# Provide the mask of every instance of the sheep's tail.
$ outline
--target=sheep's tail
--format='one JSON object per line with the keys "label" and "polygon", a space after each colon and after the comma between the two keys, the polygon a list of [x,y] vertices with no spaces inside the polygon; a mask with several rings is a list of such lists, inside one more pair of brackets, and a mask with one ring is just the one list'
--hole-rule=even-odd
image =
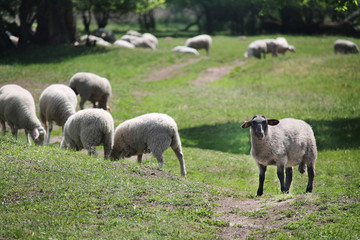
{"label": "sheep's tail", "polygon": [[315,163],[317,159],[317,150],[315,142],[315,138],[314,137],[309,145],[308,144],[307,150],[304,157],[303,156],[303,160],[300,164],[299,167],[299,171],[302,175],[305,171],[305,169],[306,165],[307,165],[314,168],[315,167]]}
{"label": "sheep's tail", "polygon": [[175,131],[173,137],[172,136],[171,148],[174,149],[180,149],[178,150],[182,151],[181,142],[179,134],[177,131]]}

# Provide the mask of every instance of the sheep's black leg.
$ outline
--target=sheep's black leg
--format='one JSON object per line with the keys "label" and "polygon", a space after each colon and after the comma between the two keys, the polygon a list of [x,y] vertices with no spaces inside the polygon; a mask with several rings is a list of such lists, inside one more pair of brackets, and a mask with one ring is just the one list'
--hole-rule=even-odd
{"label": "sheep's black leg", "polygon": [[181,174],[182,176],[186,176],[186,172],[185,163],[182,151],[180,150],[182,149],[177,148],[173,149],[173,150],[176,155],[178,159],[180,164],[180,168]]}
{"label": "sheep's black leg", "polygon": [[265,178],[266,166],[260,164],[258,165],[259,167],[259,186],[257,192],[257,196],[261,196],[263,193],[263,186]]}
{"label": "sheep's black leg", "polygon": [[283,165],[279,165],[278,167],[277,165],[277,175],[280,181],[281,188],[281,192],[285,192],[287,191],[285,186],[284,179],[284,167]]}
{"label": "sheep's black leg", "polygon": [[308,179],[308,183],[307,187],[306,192],[312,192],[313,188],[313,183],[315,175],[315,170],[314,166],[310,165],[307,165]]}
{"label": "sheep's black leg", "polygon": [[293,175],[293,168],[291,167],[287,168],[286,169],[286,178],[285,183],[286,191],[289,192],[292,181]]}

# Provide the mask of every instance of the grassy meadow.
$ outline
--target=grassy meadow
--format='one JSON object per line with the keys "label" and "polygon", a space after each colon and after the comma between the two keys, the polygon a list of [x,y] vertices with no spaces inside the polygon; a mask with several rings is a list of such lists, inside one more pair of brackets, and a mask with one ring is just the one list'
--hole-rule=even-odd
{"label": "grassy meadow", "polygon": [[[200,56],[181,55],[170,52],[173,47],[184,44],[186,38],[159,38],[158,50],[64,46],[33,47],[24,51],[12,51],[0,55],[0,86],[15,82],[32,92],[37,104],[41,92],[52,83],[67,83],[75,72],[92,72],[109,79],[112,85],[113,94],[110,105],[116,126],[127,119],[150,112],[166,113],[174,118],[178,124],[188,174],[186,179],[180,176],[179,163],[170,148],[164,154],[165,162],[162,170],[158,169],[156,159],[149,155],[140,167],[132,158],[112,163],[99,157],[89,157],[86,153],[60,149],[61,128],[57,127],[53,131],[51,144],[47,146],[27,146],[23,131],[15,141],[8,128],[6,136],[0,138],[0,239],[237,239],[360,239],[360,233],[360,67],[360,55],[334,55],[332,46],[337,36],[286,36],[289,43],[295,46],[296,53],[289,52],[276,58],[268,54],[265,60],[245,59],[243,55],[249,43],[256,39],[276,36],[253,36],[241,41],[238,37],[214,36],[210,56],[206,57],[205,50],[200,50]],[[289,194],[281,194],[275,167],[268,167],[263,197],[255,197],[258,184],[258,169],[250,154],[249,130],[241,129],[241,124],[256,114],[262,114],[270,118],[292,117],[305,120],[312,126],[317,140],[318,156],[313,194],[305,194],[307,174],[301,175],[295,167],[293,183]],[[220,72],[227,66],[233,66],[229,74],[212,81],[203,80],[195,84],[195,80],[209,73],[211,69]],[[225,198],[237,203],[226,213],[221,212]],[[240,208],[243,202],[254,204],[260,208]],[[287,208],[278,209],[279,204],[285,203]],[[360,45],[360,39],[350,39]],[[147,80],[153,74],[159,77]],[[162,69],[168,70],[156,75]]]}

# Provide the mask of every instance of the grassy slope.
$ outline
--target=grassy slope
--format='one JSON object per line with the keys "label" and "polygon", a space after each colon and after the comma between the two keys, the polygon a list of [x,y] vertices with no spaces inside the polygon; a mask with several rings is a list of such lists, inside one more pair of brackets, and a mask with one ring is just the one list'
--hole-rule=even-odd
{"label": "grassy slope", "polygon": [[[360,165],[358,161],[360,141],[357,136],[360,131],[359,109],[360,105],[359,56],[334,56],[331,46],[337,37],[287,37],[289,43],[296,46],[297,53],[273,58],[269,54],[266,60],[249,60],[219,81],[201,86],[192,85],[192,81],[210,67],[230,65],[240,58],[254,37],[241,42],[235,37],[215,36],[210,58],[203,57],[199,62],[184,67],[183,71],[159,82],[141,82],[149,73],[178,62],[185,62],[194,57],[169,53],[172,47],[183,44],[186,39],[176,38],[171,41],[160,39],[159,49],[155,52],[145,49],[118,49],[55,47],[29,50],[25,53],[15,53],[2,57],[0,61],[0,84],[17,82],[29,89],[37,100],[42,90],[49,84],[57,82],[66,84],[71,76],[78,71],[90,71],[106,77],[112,82],[114,96],[111,105],[116,125],[126,119],[148,112],[164,112],[174,117],[179,125],[188,172],[187,180],[179,178],[179,165],[173,153],[168,150],[165,154],[164,175],[156,171],[156,160],[145,161],[145,169],[127,161],[122,165],[115,165],[101,159],[90,158],[80,153],[59,150],[58,145],[43,147],[25,146],[23,135],[17,143],[11,138],[2,138],[0,148],[1,203],[0,208],[0,236],[11,238],[120,238],[200,238],[209,239],[218,236],[220,226],[227,223],[214,221],[214,200],[227,195],[239,198],[253,198],[257,187],[257,167],[249,155],[249,132],[240,128],[241,123],[258,113],[274,118],[293,117],[306,120],[313,126],[319,151],[313,197],[318,210],[309,214],[293,214],[293,221],[279,231],[267,236],[286,238],[290,236],[305,238],[310,236],[345,237],[359,237],[359,180]],[[265,198],[272,200],[284,197],[280,194],[275,168],[269,167],[264,189]],[[303,194],[308,178],[295,171],[290,197]],[[216,190],[218,186],[229,190]],[[61,136],[58,128],[54,134]]]}

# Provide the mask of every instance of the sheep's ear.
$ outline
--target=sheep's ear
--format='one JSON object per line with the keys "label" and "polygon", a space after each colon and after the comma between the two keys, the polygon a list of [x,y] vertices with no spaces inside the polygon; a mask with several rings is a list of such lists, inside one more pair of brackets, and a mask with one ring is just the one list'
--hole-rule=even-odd
{"label": "sheep's ear", "polygon": [[40,134],[40,133],[38,129],[35,129],[33,132],[34,139],[35,139],[39,138]]}
{"label": "sheep's ear", "polygon": [[269,125],[274,126],[278,124],[279,124],[280,121],[275,119],[269,119],[267,120],[268,124]]}
{"label": "sheep's ear", "polygon": [[243,128],[247,128],[251,126],[251,122],[247,121],[246,121],[240,126]]}

